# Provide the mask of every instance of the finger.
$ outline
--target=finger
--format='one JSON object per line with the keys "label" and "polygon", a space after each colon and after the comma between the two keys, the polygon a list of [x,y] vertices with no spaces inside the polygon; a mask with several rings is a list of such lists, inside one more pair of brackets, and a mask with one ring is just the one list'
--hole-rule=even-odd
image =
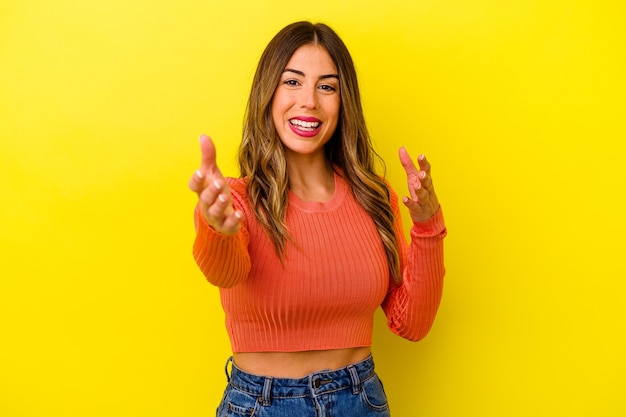
{"label": "finger", "polygon": [[228,196],[223,193],[219,193],[216,197],[213,203],[207,205],[206,213],[209,218],[212,219],[212,223],[215,223],[219,225],[223,223],[225,217],[230,214],[234,211],[231,204]]}
{"label": "finger", "polygon": [[219,196],[223,194],[222,200],[230,201],[230,190],[222,184],[221,180],[214,179],[213,181],[209,181],[205,187],[200,191],[198,196],[201,203],[207,206],[213,205],[217,200]]}
{"label": "finger", "polygon": [[231,199],[229,194],[220,193],[217,197],[214,203],[208,206],[204,211],[204,215],[208,222],[214,229],[223,234],[231,235],[237,232],[243,215],[239,210],[234,210]]}
{"label": "finger", "polygon": [[233,214],[225,217],[221,227],[221,233],[228,235],[234,234],[239,230],[243,215],[240,211],[235,211]]}
{"label": "finger", "polygon": [[412,175],[408,175],[408,188],[411,200],[418,200],[417,191],[421,186],[420,182],[417,176],[410,174]]}
{"label": "finger", "polygon": [[422,188],[423,188],[427,190],[432,190],[433,182],[432,183],[432,178],[427,171],[420,171],[418,175],[418,178]]}
{"label": "finger", "polygon": [[205,185],[205,177],[201,170],[196,170],[192,176],[189,181],[189,188],[193,191],[197,193],[199,193],[204,189]]}
{"label": "finger", "polygon": [[200,171],[203,173],[210,173],[214,176],[218,178],[223,178],[223,177],[217,165],[216,158],[216,150],[213,142],[209,136],[205,135],[201,135],[199,139],[201,150],[201,162]]}
{"label": "finger", "polygon": [[410,212],[412,212],[420,209],[420,206],[416,199],[408,198],[410,197],[403,197],[403,202]]}
{"label": "finger", "polygon": [[418,205],[423,206],[428,203],[428,202],[430,195],[429,191],[425,188],[423,184],[420,184],[420,186],[416,191],[417,201],[416,201]]}
{"label": "finger", "polygon": [[421,205],[428,196],[428,190],[426,190],[422,182],[418,179],[417,179],[409,184],[409,191],[412,201],[418,205]]}
{"label": "finger", "polygon": [[412,200],[417,200],[416,190],[420,187],[419,172],[412,160],[405,147],[401,147],[399,150],[399,154],[400,160],[406,172],[409,191]]}
{"label": "finger", "polygon": [[425,171],[426,173],[430,175],[431,170],[431,166],[429,162],[426,158],[424,154],[420,154],[418,158],[418,163],[421,171]]}
{"label": "finger", "polygon": [[411,198],[417,205],[422,206],[428,203],[431,198],[431,195],[434,195],[434,191],[432,188],[432,183],[429,178],[424,172],[420,172],[421,180],[417,180],[412,184],[409,185],[409,189]]}
{"label": "finger", "polygon": [[406,148],[402,147],[399,150],[400,161],[405,170],[408,175],[416,175],[420,171],[416,167],[411,158]]}

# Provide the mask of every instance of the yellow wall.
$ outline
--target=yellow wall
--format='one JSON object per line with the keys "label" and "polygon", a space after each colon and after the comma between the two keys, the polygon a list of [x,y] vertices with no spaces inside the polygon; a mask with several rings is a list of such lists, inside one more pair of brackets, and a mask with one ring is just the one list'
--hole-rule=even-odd
{"label": "yellow wall", "polygon": [[368,122],[378,149],[387,161],[389,178],[401,193],[405,188],[395,149],[402,145],[429,155],[450,233],[446,243],[448,270],[445,297],[433,332],[418,345],[393,337],[377,316],[374,354],[396,416],[624,416],[626,308],[624,166],[626,127],[625,7],[621,1],[531,0],[376,1],[254,2],[107,0],[1,1],[0,12],[0,416],[211,416],[224,386],[222,367],[229,352],[217,290],[204,282],[191,257],[193,196],[185,186],[199,159],[197,136],[204,132],[215,137],[223,170],[236,176],[234,161],[250,79],[263,47],[277,30],[293,20],[310,19],[329,22],[350,46],[360,76]]}

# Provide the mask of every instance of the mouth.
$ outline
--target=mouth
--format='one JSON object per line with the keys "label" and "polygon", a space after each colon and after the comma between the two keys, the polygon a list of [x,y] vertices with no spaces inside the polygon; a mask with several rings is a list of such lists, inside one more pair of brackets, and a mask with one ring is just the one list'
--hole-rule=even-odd
{"label": "mouth", "polygon": [[297,118],[294,118],[289,120],[290,125],[294,128],[306,132],[313,132],[318,129],[321,124],[320,120],[312,120],[308,121]]}

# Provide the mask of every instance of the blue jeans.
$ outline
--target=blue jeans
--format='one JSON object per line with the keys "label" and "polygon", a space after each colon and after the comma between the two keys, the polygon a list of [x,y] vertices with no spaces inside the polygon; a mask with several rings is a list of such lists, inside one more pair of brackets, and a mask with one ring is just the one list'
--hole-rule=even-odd
{"label": "blue jeans", "polygon": [[217,417],[384,417],[390,417],[388,402],[381,382],[374,370],[374,363],[371,356],[362,361],[334,371],[319,371],[302,378],[294,379],[266,377],[249,374],[239,369],[233,363],[231,376],[226,370],[228,382],[223,398],[217,410]]}

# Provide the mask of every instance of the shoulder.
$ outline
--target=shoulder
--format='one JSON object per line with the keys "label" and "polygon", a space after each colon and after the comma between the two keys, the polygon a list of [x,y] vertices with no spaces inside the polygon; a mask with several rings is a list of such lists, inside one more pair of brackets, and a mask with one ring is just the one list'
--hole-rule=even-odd
{"label": "shoulder", "polygon": [[242,196],[246,196],[246,189],[247,179],[245,178],[238,178],[226,177],[225,179],[228,185],[231,189],[233,191]]}
{"label": "shoulder", "polygon": [[394,209],[398,207],[398,196],[388,179],[387,179],[383,177],[379,177],[384,183],[388,191],[391,205]]}

